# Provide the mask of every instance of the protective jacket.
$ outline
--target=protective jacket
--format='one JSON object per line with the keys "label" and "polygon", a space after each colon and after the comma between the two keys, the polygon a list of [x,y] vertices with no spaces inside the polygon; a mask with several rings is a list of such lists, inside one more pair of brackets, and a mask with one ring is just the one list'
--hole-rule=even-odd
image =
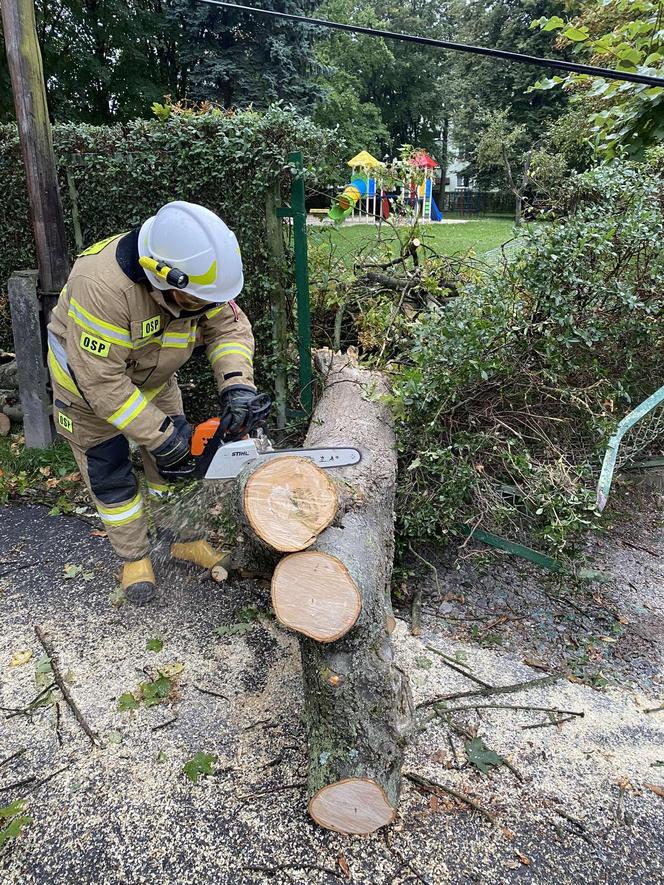
{"label": "protective jacket", "polygon": [[[209,306],[197,312],[182,311],[165,293],[151,287],[138,261],[138,231],[117,235],[92,246],[78,257],[48,326],[48,361],[54,386],[55,418],[59,432],[66,437],[72,433],[73,417],[80,421],[90,411],[114,428],[152,452],[164,444],[172,427],[166,416],[153,401],[187,360],[197,345],[204,345],[220,391],[239,384],[253,386],[253,362],[254,342],[249,320],[233,302]],[[64,401],[68,409],[58,408]]]}

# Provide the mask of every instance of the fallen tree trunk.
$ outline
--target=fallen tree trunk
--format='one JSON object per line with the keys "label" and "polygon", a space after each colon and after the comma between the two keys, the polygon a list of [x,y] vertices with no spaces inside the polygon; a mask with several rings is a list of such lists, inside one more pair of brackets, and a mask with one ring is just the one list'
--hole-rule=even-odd
{"label": "fallen tree trunk", "polygon": [[324,391],[316,407],[304,446],[355,446],[363,453],[360,464],[333,471],[335,481],[346,487],[345,512],[304,551],[284,558],[274,573],[272,591],[275,612],[282,622],[299,631],[304,683],[304,717],[308,740],[309,813],[319,825],[344,833],[369,833],[393,821],[398,804],[404,748],[411,727],[412,705],[407,677],[395,666],[389,634],[394,623],[390,597],[390,583],[394,543],[394,499],[396,476],[396,446],[389,410],[375,398],[387,390],[383,376],[359,368],[353,354],[335,356],[329,351],[318,351],[317,364],[325,376]]}

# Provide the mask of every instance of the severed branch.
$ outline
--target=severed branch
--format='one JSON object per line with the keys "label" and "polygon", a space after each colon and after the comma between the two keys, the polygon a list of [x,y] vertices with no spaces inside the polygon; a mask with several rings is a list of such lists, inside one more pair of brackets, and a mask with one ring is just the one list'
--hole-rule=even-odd
{"label": "severed branch", "polygon": [[46,654],[49,659],[54,679],[65,701],[69,707],[77,721],[91,742],[93,746],[103,747],[95,733],[94,733],[76,704],[63,678],[57,663],[53,647],[47,639],[39,626],[35,625],[34,629],[36,635]]}
{"label": "severed branch", "polygon": [[199,693],[219,698],[224,700],[229,701],[229,698],[225,695],[221,693],[208,688],[203,687],[197,684],[192,685]]}
{"label": "severed branch", "polygon": [[461,692],[436,697],[418,704],[418,708],[432,706],[448,700],[453,700],[468,697],[484,697],[496,694],[507,694],[529,689],[535,687],[541,687],[558,681],[563,678],[561,673],[547,676],[524,682],[516,683],[506,686],[490,687],[475,691]]}
{"label": "severed branch", "polygon": [[482,686],[483,688],[492,690],[495,688],[491,684],[475,676],[467,670],[462,668],[460,665],[443,652],[430,645],[426,645],[426,648],[441,657],[445,665],[471,681]]}
{"label": "severed branch", "polygon": [[548,721],[522,726],[522,730],[536,729],[541,728],[555,726],[560,725],[566,722],[572,721],[576,716],[571,715],[562,718],[556,719],[551,719]]}
{"label": "severed branch", "polygon": [[497,827],[497,818],[478,803],[466,795],[458,792],[449,787],[445,786],[414,773],[408,772],[404,772],[404,777],[427,791],[436,795],[447,794],[477,810],[480,813],[490,822]]}
{"label": "severed branch", "polygon": [[578,717],[583,718],[585,714],[584,711],[577,711],[563,710],[559,708],[519,705],[483,704],[481,705],[465,705],[461,707],[457,707],[445,708],[445,713],[480,710],[485,709],[492,709],[509,710],[535,712],[547,712],[574,717]]}

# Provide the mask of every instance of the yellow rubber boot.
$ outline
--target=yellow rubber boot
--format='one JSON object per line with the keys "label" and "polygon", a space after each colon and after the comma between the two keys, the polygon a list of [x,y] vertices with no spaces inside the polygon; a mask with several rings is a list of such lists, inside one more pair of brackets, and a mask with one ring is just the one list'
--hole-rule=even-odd
{"label": "yellow rubber boot", "polygon": [[228,576],[227,568],[230,558],[230,551],[221,551],[217,550],[204,540],[189,542],[178,542],[171,545],[170,555],[175,559],[191,563],[209,570],[211,578],[217,582],[223,582]]}
{"label": "yellow rubber boot", "polygon": [[144,605],[148,603],[154,598],[156,591],[156,582],[150,558],[145,557],[139,561],[125,562],[122,573],[121,583],[127,599],[131,603],[135,605]]}

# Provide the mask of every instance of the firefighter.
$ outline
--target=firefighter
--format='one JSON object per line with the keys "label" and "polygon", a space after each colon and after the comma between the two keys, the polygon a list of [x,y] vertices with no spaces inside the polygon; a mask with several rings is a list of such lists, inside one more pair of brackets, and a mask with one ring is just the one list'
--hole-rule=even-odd
{"label": "firefighter", "polygon": [[[131,465],[129,440],[139,447],[147,481],[148,495],[159,497],[167,493],[170,487],[159,471],[176,468],[190,457],[190,432],[175,374],[199,344],[204,346],[221,396],[221,417],[230,422],[231,433],[241,427],[247,415],[247,405],[256,394],[253,378],[254,342],[250,322],[234,301],[243,288],[242,258],[235,235],[216,214],[201,206],[177,200],[162,207],[139,228],[102,240],[80,254],[61,294],[48,328],[48,361],[54,393],[54,419],[58,432],[67,440],[116,553],[124,560],[121,582],[128,600],[137,605],[147,604],[155,596],[155,578],[150,557],[144,501]],[[209,569],[223,558],[205,539],[184,536],[171,546],[171,556]]]}

